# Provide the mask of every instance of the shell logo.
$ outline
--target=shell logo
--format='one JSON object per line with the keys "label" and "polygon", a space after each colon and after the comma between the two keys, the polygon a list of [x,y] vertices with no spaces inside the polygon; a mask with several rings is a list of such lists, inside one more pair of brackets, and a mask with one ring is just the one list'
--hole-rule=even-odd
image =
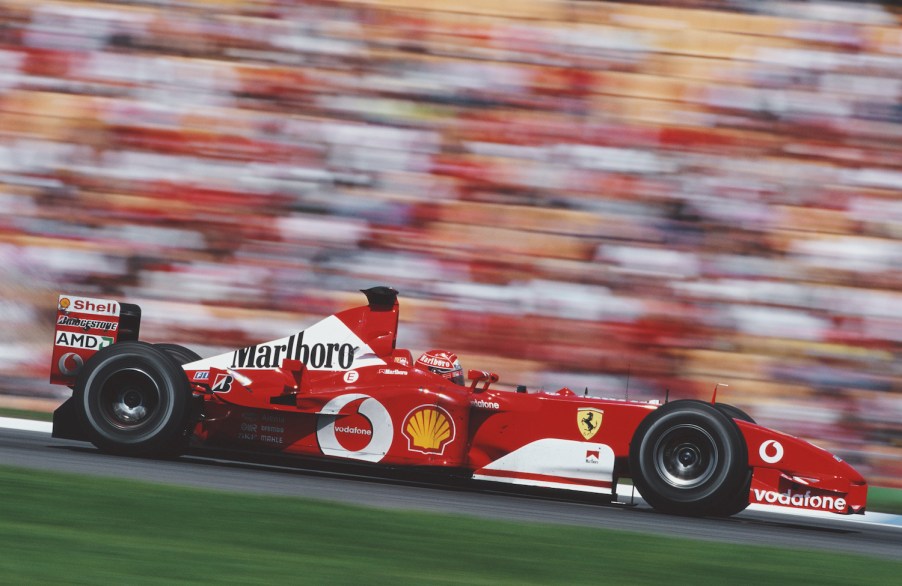
{"label": "shell logo", "polygon": [[445,448],[455,438],[455,426],[452,418],[448,412],[441,407],[430,405],[424,405],[414,409],[408,414],[402,427],[403,432],[408,441],[408,450],[429,454],[442,454]]}
{"label": "shell logo", "polygon": [[71,302],[68,298],[64,297],[62,297],[59,301],[59,308],[64,311],[69,309]]}

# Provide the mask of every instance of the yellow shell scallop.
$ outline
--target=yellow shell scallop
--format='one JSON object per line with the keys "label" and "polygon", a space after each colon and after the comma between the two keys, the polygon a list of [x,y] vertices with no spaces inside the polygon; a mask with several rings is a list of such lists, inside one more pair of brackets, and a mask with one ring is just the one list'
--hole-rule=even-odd
{"label": "yellow shell scallop", "polygon": [[438,450],[447,439],[452,436],[451,424],[447,416],[439,410],[432,408],[425,408],[415,413],[410,417],[405,429],[414,447],[430,450]]}

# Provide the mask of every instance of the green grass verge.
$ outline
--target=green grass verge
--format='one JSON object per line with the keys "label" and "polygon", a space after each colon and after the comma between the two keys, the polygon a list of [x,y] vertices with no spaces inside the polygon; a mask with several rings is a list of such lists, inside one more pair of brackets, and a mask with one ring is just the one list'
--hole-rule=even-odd
{"label": "green grass verge", "polygon": [[52,421],[52,412],[45,412],[10,408],[0,407],[0,417],[5,417],[44,421]]}
{"label": "green grass verge", "polygon": [[869,511],[889,513],[902,515],[902,490],[882,487],[868,487],[868,495],[867,510]]}
{"label": "green grass verge", "polygon": [[380,510],[279,497],[254,496],[0,467],[0,575],[5,583],[83,584],[267,584],[280,583],[325,584],[648,584],[801,583],[842,584],[859,583],[866,567],[868,584],[895,584],[902,570],[902,562],[833,553],[703,542],[580,527],[490,521],[444,515]]}

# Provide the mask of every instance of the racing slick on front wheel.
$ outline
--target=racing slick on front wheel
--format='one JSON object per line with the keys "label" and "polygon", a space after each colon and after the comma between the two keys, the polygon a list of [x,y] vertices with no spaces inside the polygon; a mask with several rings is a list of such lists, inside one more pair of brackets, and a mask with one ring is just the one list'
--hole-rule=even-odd
{"label": "racing slick on front wheel", "polygon": [[138,341],[128,341],[115,344],[100,350],[89,359],[79,374],[74,389],[73,399],[83,427],[92,443],[102,450],[132,456],[173,456],[181,452],[186,445],[189,433],[191,390],[184,372],[166,349]]}
{"label": "racing slick on front wheel", "polygon": [[742,434],[732,419],[710,404],[694,400],[680,400],[666,404],[647,416],[636,429],[630,445],[629,462],[634,484],[644,499],[655,509],[668,513],[693,516],[734,514],[747,507],[749,474],[747,450]]}

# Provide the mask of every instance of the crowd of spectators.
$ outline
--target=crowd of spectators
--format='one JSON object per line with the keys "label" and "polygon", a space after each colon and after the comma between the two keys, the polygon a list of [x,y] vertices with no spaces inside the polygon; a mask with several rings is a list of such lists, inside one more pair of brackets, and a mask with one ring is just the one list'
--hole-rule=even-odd
{"label": "crowd of spectators", "polygon": [[417,351],[442,346],[459,353],[467,367],[496,370],[506,384],[551,390],[566,386],[595,395],[637,399],[707,397],[720,382],[719,399],[741,406],[760,422],[804,437],[842,454],[877,484],[902,486],[902,52],[902,23],[897,12],[865,2],[593,2],[581,0],[331,0],[138,0],[114,2],[0,0],[0,250],[5,328],[0,331],[0,393],[63,397],[67,391],[46,384],[56,296],[59,291],[128,300],[143,306],[142,338],[185,344],[204,354],[276,337],[337,310],[363,303],[359,289],[385,283],[401,291],[401,345]]}

